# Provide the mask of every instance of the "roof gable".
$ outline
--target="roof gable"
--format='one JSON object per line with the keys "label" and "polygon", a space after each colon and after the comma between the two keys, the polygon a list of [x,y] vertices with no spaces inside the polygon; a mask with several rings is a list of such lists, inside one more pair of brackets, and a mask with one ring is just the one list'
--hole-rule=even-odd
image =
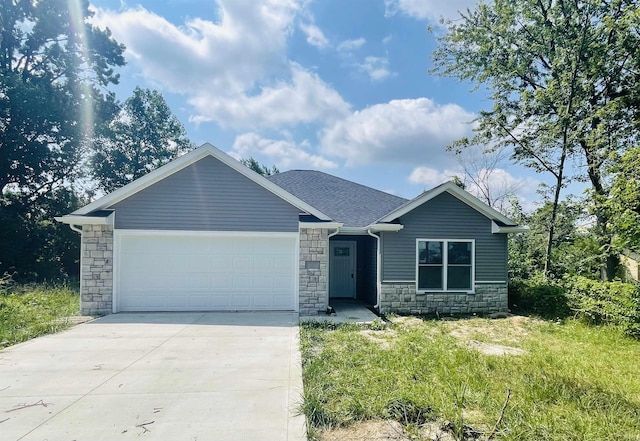
{"label": "roof gable", "polygon": [[72,216],[84,215],[110,207],[124,200],[204,158],[209,156],[213,157],[277,196],[299,209],[325,221],[332,220],[329,216],[253,171],[209,143],[205,143],[200,147],[184,155],[105,196],[73,212]]}
{"label": "roof gable", "polygon": [[426,203],[444,192],[448,193],[465,203],[491,220],[498,221],[508,226],[513,226],[517,225],[516,223],[496,210],[481,201],[466,191],[449,181],[423,193],[415,198],[378,219],[378,222],[390,222],[408,213],[418,207]]}

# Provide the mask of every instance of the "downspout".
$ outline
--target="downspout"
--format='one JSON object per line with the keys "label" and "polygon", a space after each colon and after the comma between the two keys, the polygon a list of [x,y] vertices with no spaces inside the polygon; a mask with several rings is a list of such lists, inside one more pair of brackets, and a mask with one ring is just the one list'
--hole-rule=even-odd
{"label": "downspout", "polygon": [[367,234],[373,237],[377,240],[376,255],[376,305],[372,306],[380,312],[381,294],[381,261],[380,240],[380,236],[376,235],[371,232],[371,229],[367,229]]}
{"label": "downspout", "polygon": [[337,228],[334,233],[328,234],[327,239],[327,273],[326,277],[327,301],[327,311],[329,311],[330,307],[329,303],[330,295],[329,291],[330,283],[330,263],[329,265],[330,257],[330,238],[338,234],[340,230],[341,229]]}

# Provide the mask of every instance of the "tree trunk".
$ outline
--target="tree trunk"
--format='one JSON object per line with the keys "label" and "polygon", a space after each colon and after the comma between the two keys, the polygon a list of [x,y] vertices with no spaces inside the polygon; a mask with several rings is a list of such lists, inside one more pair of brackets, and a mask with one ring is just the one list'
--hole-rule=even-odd
{"label": "tree trunk", "polygon": [[600,266],[600,276],[603,281],[611,281],[615,276],[619,264],[617,255],[614,254],[612,248],[612,236],[607,231],[607,226],[609,223],[609,216],[602,205],[609,195],[604,187],[603,180],[600,168],[600,163],[595,157],[595,155],[585,140],[581,140],[580,143],[586,157],[588,176],[595,194],[593,201],[595,209],[596,223],[595,229],[600,247],[604,252],[604,257],[601,261]]}

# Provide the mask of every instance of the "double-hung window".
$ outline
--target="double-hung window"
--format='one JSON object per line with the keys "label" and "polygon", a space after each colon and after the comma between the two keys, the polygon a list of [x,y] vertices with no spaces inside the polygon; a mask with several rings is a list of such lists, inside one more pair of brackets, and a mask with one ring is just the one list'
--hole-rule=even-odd
{"label": "double-hung window", "polygon": [[417,288],[418,292],[435,291],[458,291],[469,292],[473,291],[474,265],[474,240],[437,240],[417,239]]}

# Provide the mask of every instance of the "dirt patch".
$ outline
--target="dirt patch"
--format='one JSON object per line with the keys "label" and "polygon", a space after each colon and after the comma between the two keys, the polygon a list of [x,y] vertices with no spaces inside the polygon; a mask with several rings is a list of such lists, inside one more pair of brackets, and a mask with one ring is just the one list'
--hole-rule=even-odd
{"label": "dirt patch", "polygon": [[517,344],[525,338],[529,333],[528,329],[535,324],[536,320],[527,317],[517,316],[513,316],[505,319],[495,320],[474,320],[465,322],[459,321],[446,324],[446,328],[449,332],[449,334],[459,340],[461,345],[478,351],[486,355],[504,356],[507,355],[524,355],[526,351],[510,345]]}
{"label": "dirt patch", "polygon": [[424,323],[422,319],[416,317],[410,316],[392,316],[388,318],[394,325],[398,325],[407,328],[411,328],[415,327],[420,326]]}
{"label": "dirt patch", "polygon": [[505,356],[506,355],[522,355],[527,352],[519,348],[512,347],[495,344],[487,343],[474,340],[467,341],[467,347],[474,349],[485,355]]}
{"label": "dirt patch", "polygon": [[356,423],[348,427],[322,431],[318,436],[319,441],[410,441],[410,438],[406,436],[403,427],[399,422],[391,420],[370,420]]}
{"label": "dirt patch", "polygon": [[445,324],[450,334],[457,339],[466,341],[479,339],[481,336],[483,340],[489,340],[498,344],[506,345],[520,342],[524,338],[529,334],[528,330],[537,320],[520,316],[514,316],[506,319],[494,320],[486,320],[458,321]]}
{"label": "dirt patch", "polygon": [[394,341],[397,336],[397,331],[389,329],[377,331],[375,330],[363,330],[358,333],[363,336],[368,340],[378,345],[382,349],[390,349]]}
{"label": "dirt patch", "polygon": [[320,432],[317,439],[320,441],[414,441],[417,439],[423,441],[456,441],[451,433],[438,422],[434,422],[422,425],[418,429],[419,436],[409,435],[400,423],[394,420],[370,420],[356,423],[346,428],[333,429]]}

